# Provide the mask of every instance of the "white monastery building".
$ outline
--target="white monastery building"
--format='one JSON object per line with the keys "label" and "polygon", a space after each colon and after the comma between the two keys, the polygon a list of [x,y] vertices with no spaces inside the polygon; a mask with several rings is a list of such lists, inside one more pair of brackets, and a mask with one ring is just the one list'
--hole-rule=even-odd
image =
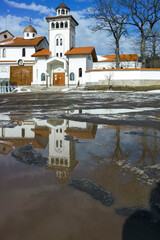
{"label": "white monastery building", "polygon": [[[0,84],[19,85],[33,85],[62,86],[78,86],[105,83],[112,79],[122,79],[127,81],[131,75],[130,70],[134,71],[134,79],[141,79],[140,65],[137,54],[120,55],[120,70],[115,69],[115,55],[108,55],[98,56],[94,47],[76,47],[75,41],[76,37],[76,29],[78,23],[70,13],[70,9],[62,2],[56,9],[57,15],[52,17],[46,17],[46,21],[48,22],[49,36],[48,35],[49,43],[45,36],[37,36],[37,32],[35,28],[30,25],[25,28],[23,32],[23,37],[15,37],[7,30],[0,33]],[[148,72],[146,76],[152,75],[153,74]],[[124,69],[127,70],[124,77]]]}

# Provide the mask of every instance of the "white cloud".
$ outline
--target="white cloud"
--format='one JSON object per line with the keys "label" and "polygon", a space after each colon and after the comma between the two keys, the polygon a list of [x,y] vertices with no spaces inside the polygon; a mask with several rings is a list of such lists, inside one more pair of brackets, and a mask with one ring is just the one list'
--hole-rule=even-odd
{"label": "white cloud", "polygon": [[4,2],[8,4],[10,6],[16,8],[24,9],[29,10],[37,11],[43,14],[52,15],[56,12],[55,11],[53,8],[49,8],[43,5],[37,5],[33,2],[29,5],[28,5],[25,3],[18,3],[14,1],[4,0]]}
{"label": "white cloud", "polygon": [[[24,17],[19,17],[11,15],[7,15],[7,17],[1,16],[0,17],[0,21],[1,23],[0,28],[0,32],[5,30],[6,28],[16,37],[21,37],[23,36],[23,32],[24,28],[30,24],[29,19],[30,18],[26,16]],[[45,19],[46,18],[40,18],[42,19],[37,18],[35,19],[33,19],[31,24],[36,28],[39,37],[40,36],[44,36],[48,37],[48,24]],[[6,25],[6,17],[7,19],[7,28]]]}
{"label": "white cloud", "polygon": [[[91,19],[87,19],[85,18],[86,14],[86,10],[81,10],[83,11],[78,11],[70,12],[80,25],[76,28],[76,46],[94,46],[96,50],[97,54],[113,54],[115,53],[114,48],[115,46],[113,37],[109,36],[107,32],[103,31],[93,32],[91,31],[91,27],[95,22]],[[7,15],[7,28],[14,36],[18,37],[23,36],[23,32],[24,28],[30,24],[29,19],[30,16],[20,17],[15,16],[11,15]],[[133,47],[137,44],[135,44],[135,37],[125,38],[123,37],[121,40],[120,49],[120,53],[138,53],[138,50]],[[39,36],[46,36],[48,39],[48,24],[45,18],[35,18],[34,20],[33,18],[31,24],[35,27]],[[0,16],[0,21],[1,23],[0,28],[0,32],[6,29],[6,17],[2,16]]]}
{"label": "white cloud", "polygon": [[[97,54],[103,55],[108,54],[115,54],[115,46],[113,37],[108,34],[107,31],[100,31],[94,32],[90,29],[95,23],[94,19],[86,18],[87,10],[83,9],[85,10],[79,11],[75,11],[71,12],[71,13],[75,19],[76,19],[79,24],[79,25],[76,30],[76,45],[79,46],[94,46],[96,50]],[[134,53],[135,51],[133,38],[124,38],[124,36],[121,40],[120,45],[120,53]]]}

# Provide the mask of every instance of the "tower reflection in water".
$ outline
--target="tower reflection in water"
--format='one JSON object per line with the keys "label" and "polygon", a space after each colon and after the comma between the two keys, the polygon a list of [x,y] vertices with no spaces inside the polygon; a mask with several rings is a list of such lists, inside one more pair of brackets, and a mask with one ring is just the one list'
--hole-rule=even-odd
{"label": "tower reflection in water", "polygon": [[[89,123],[58,119],[43,120],[11,117],[7,120],[13,120],[17,122],[17,126],[13,128],[5,127],[0,128],[0,154],[7,155],[16,147],[26,146],[24,145],[31,144],[38,151],[43,151],[43,156],[47,149],[48,163],[46,169],[49,170],[56,170],[56,175],[57,181],[62,184],[67,183],[70,177],[70,174],[79,162],[76,160],[75,145],[74,137],[80,139],[94,139],[96,134],[97,126],[93,124]],[[67,135],[71,136],[71,141],[64,137]]]}

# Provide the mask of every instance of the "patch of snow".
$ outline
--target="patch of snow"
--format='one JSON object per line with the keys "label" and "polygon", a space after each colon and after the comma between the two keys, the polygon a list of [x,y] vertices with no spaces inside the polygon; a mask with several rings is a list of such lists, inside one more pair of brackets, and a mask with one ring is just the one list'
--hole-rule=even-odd
{"label": "patch of snow", "polygon": [[31,90],[27,88],[21,87],[17,87],[11,92],[14,93],[20,93],[27,92],[31,92]]}
{"label": "patch of snow", "polygon": [[147,91],[147,93],[160,93],[160,90],[149,90],[151,91]]}

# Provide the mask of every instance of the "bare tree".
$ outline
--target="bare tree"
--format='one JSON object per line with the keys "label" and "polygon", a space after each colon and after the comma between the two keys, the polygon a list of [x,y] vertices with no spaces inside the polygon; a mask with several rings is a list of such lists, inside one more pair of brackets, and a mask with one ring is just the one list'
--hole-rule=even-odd
{"label": "bare tree", "polygon": [[147,51],[148,55],[154,59],[154,58],[158,58],[157,57],[160,53],[160,33],[159,26],[157,26],[153,28],[151,33],[147,41],[146,47],[147,45]]}
{"label": "bare tree", "polygon": [[124,8],[125,12],[128,16],[128,23],[132,25],[137,27],[140,32],[141,38],[141,51],[142,67],[146,67],[146,41],[149,37],[154,26],[160,19],[160,1],[158,0],[119,0],[119,2]]}
{"label": "bare tree", "polygon": [[91,17],[96,20],[96,23],[92,28],[93,31],[105,30],[105,31],[109,32],[109,34],[113,36],[115,41],[116,46],[115,50],[116,58],[116,68],[119,68],[119,55],[120,39],[126,32],[126,26],[125,24],[127,19],[127,15],[124,15],[124,17],[121,13],[121,7],[119,3],[115,0],[96,0],[95,4],[93,6],[90,11],[90,17]]}

